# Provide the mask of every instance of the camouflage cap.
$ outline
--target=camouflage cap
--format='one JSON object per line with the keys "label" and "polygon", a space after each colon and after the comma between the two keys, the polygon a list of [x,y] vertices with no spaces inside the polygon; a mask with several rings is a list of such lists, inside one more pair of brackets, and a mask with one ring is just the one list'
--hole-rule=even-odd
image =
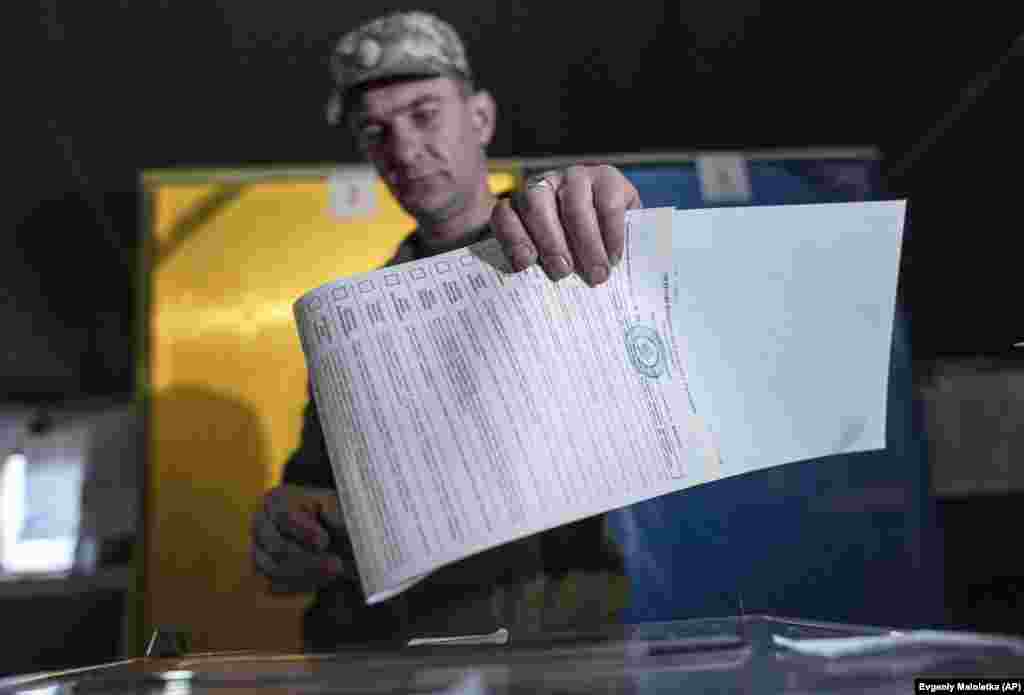
{"label": "camouflage cap", "polygon": [[339,40],[330,58],[330,68],[335,87],[327,107],[327,120],[333,126],[340,122],[345,109],[344,99],[348,90],[361,84],[389,77],[447,75],[472,78],[464,47],[458,35],[450,25],[433,15],[423,12],[400,12],[378,18],[348,33]]}

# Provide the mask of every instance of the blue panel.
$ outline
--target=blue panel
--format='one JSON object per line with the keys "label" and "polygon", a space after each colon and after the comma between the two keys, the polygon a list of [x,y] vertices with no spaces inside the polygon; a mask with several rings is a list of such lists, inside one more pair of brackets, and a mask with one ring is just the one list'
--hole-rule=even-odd
{"label": "blue panel", "polygon": [[[830,160],[810,159],[790,159],[786,160],[756,160],[748,163],[748,172],[753,198],[750,205],[765,205],[845,202],[877,199],[879,187],[878,164],[876,160],[839,159]],[[624,174],[637,186],[645,207],[672,206],[685,209],[721,206],[704,202],[695,163],[677,164],[636,165],[620,167]]]}
{"label": "blue panel", "polygon": [[[920,419],[913,399],[907,318],[897,310],[891,361],[886,450],[795,463],[732,478],[642,503],[607,515],[610,527],[625,551],[633,589],[633,603],[625,617],[629,622],[736,614],[741,594],[746,611],[848,622],[899,626],[944,624],[941,547],[935,526],[935,505],[931,499]],[[877,161],[806,159],[750,162],[750,178],[754,205],[855,201],[879,197]],[[705,207],[694,163],[627,167],[622,169],[638,188],[645,206]]]}

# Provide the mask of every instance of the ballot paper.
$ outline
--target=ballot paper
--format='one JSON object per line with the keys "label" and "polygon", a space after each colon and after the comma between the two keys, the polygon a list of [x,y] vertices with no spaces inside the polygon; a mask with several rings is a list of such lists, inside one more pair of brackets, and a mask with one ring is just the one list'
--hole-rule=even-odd
{"label": "ballot paper", "polygon": [[718,437],[724,475],[733,475],[777,464],[831,455],[884,448],[888,378],[905,201],[868,202],[711,209],[675,213],[671,252],[672,309],[676,332],[685,337],[690,393],[697,411]]}
{"label": "ballot paper", "polygon": [[515,274],[494,239],[441,255],[338,280],[307,293],[295,303],[295,315],[342,508],[368,604],[395,596],[439,568],[488,549],[573,521],[738,473],[829,453],[883,447],[885,391],[903,203],[863,203],[696,211],[655,208],[627,213],[626,254],[605,284],[591,289],[575,275],[554,284],[536,267]]}

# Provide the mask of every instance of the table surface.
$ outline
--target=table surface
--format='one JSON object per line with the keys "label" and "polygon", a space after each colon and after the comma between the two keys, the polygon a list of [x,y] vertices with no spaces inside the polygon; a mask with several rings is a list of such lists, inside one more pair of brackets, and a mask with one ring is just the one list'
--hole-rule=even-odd
{"label": "table surface", "polygon": [[613,626],[602,632],[513,637],[507,645],[396,647],[372,646],[347,648],[332,654],[281,654],[246,652],[193,654],[172,658],[143,658],[56,673],[36,674],[0,680],[0,695],[53,695],[95,693],[184,695],[254,693],[424,693],[456,695],[539,693],[797,692],[804,693],[840,692],[911,693],[914,676],[936,675],[1024,677],[1024,640],[1009,639],[1001,646],[906,647],[882,653],[832,658],[802,655],[775,644],[773,635],[792,639],[884,635],[888,629],[763,616],[746,616]]}

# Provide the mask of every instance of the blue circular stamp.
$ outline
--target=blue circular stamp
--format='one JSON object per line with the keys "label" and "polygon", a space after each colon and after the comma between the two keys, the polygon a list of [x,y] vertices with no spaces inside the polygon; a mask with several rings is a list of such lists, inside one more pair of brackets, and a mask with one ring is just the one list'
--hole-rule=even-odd
{"label": "blue circular stamp", "polygon": [[646,325],[635,324],[627,329],[625,336],[626,348],[635,369],[642,374],[650,378],[659,378],[666,370],[666,353],[663,342],[656,330]]}

